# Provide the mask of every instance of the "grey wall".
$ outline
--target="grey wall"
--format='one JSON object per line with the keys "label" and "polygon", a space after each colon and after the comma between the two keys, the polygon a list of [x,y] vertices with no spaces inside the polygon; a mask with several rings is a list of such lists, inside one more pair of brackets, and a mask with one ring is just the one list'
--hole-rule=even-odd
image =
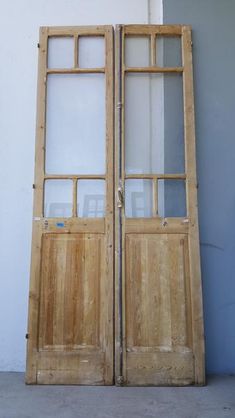
{"label": "grey wall", "polygon": [[194,78],[195,90],[196,120],[197,148],[197,165],[199,185],[199,214],[204,305],[207,369],[208,373],[235,373],[235,367],[235,137],[234,133],[235,111],[235,77],[234,73],[235,65],[235,0],[163,0],[163,23],[170,23],[191,24],[193,29]]}

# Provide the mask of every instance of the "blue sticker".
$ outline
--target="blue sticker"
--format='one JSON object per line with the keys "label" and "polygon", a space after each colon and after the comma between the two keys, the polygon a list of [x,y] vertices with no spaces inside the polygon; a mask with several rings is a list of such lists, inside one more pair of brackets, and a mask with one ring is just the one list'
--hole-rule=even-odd
{"label": "blue sticker", "polygon": [[58,228],[63,228],[65,226],[63,222],[57,222],[56,225]]}

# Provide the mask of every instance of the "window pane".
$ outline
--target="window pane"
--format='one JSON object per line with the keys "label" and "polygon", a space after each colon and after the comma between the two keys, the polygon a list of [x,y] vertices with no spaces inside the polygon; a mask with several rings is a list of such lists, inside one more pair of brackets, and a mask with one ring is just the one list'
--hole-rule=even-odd
{"label": "window pane", "polygon": [[179,173],[184,172],[184,143],[182,75],[177,74],[127,74],[125,81],[125,165],[126,173]]}
{"label": "window pane", "polygon": [[129,67],[142,67],[149,66],[150,64],[150,42],[149,37],[131,37],[127,36],[125,39],[125,65]]}
{"label": "window pane", "polygon": [[94,68],[105,67],[105,41],[103,36],[92,37],[94,36],[84,37],[83,36],[78,38],[78,54],[79,58],[78,63],[79,67],[84,68]]}
{"label": "window pane", "polygon": [[156,60],[157,66],[164,67],[181,67],[182,65],[181,39],[181,37],[179,37],[157,36],[156,41]]}
{"label": "window pane", "polygon": [[73,68],[74,66],[74,39],[71,37],[51,37],[49,38],[48,49],[48,68]]}
{"label": "window pane", "polygon": [[104,78],[103,74],[64,74],[60,75],[49,75],[47,85],[47,103],[46,126],[46,172],[52,174],[105,174],[105,93]]}
{"label": "window pane", "polygon": [[159,205],[158,212],[161,217],[186,217],[186,201],[185,180],[158,180],[158,199]]}
{"label": "window pane", "polygon": [[126,217],[152,217],[152,181],[150,180],[135,179],[131,180],[126,180],[125,185],[125,213]]}
{"label": "window pane", "polygon": [[105,180],[78,180],[77,200],[78,198],[77,208],[78,216],[81,217],[105,217]]}
{"label": "window pane", "polygon": [[67,218],[72,216],[72,180],[46,180],[44,187],[44,217],[63,217]]}

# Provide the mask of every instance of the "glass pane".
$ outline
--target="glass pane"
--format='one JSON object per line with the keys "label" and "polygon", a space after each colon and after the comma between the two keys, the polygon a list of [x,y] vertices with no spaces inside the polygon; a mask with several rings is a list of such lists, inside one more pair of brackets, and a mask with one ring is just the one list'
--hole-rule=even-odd
{"label": "glass pane", "polygon": [[157,66],[162,67],[181,67],[182,65],[181,39],[181,37],[169,37],[157,36],[156,41],[156,62]]}
{"label": "glass pane", "polygon": [[78,201],[77,208],[78,216],[81,217],[105,217],[105,180],[79,180],[78,183],[77,197]]}
{"label": "glass pane", "polygon": [[127,74],[125,81],[125,165],[126,173],[184,173],[184,136],[183,105],[182,74]]}
{"label": "glass pane", "polygon": [[46,172],[52,174],[105,174],[105,93],[104,78],[103,74],[58,74],[56,75],[49,75],[47,85],[47,103],[46,126]]}
{"label": "glass pane", "polygon": [[51,37],[50,39],[49,37],[48,50],[48,68],[73,68],[74,66],[74,39],[71,37]]}
{"label": "glass pane", "polygon": [[142,67],[149,66],[150,64],[150,41],[149,37],[128,37],[128,35],[125,39],[125,65],[128,67]]}
{"label": "glass pane", "polygon": [[185,217],[187,212],[186,209],[186,201],[185,180],[158,180],[158,212],[161,217]]}
{"label": "glass pane", "polygon": [[46,180],[44,188],[44,216],[47,217],[53,217],[51,218],[58,217],[72,217],[72,180]]}
{"label": "glass pane", "polygon": [[94,68],[105,67],[105,42],[104,37],[100,36],[94,37],[91,36],[87,37],[78,37],[78,52],[79,60],[78,58],[79,67],[84,68]]}
{"label": "glass pane", "polygon": [[125,185],[125,213],[126,217],[152,217],[152,181],[150,180],[135,179],[131,180],[126,180]]}

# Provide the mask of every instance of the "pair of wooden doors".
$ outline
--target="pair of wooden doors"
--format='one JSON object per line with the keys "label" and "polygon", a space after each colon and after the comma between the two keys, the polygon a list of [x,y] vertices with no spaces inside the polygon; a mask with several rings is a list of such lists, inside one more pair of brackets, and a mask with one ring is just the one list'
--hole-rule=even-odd
{"label": "pair of wooden doors", "polygon": [[204,383],[204,345],[197,209],[191,31],[189,26],[135,25],[119,26],[115,30],[110,26],[84,27],[43,27],[40,32],[35,184],[32,252],[29,309],[26,382],[43,384],[152,385],[183,385]]}

